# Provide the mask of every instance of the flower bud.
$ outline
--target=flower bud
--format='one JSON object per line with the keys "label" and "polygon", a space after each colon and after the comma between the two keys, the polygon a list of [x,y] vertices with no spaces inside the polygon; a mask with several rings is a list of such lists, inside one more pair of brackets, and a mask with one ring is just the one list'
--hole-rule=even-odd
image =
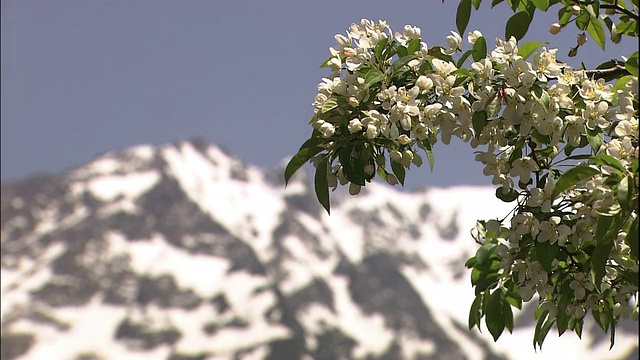
{"label": "flower bud", "polygon": [[398,142],[402,145],[407,145],[411,143],[412,141],[413,140],[406,135],[407,134],[403,134],[398,137]]}
{"label": "flower bud", "polygon": [[474,32],[469,32],[467,38],[469,44],[474,45],[477,39],[483,36],[481,32],[477,30],[472,31]]}
{"label": "flower bud", "polygon": [[357,195],[359,192],[360,194],[361,186],[353,183],[352,183],[349,186],[349,194],[352,195]]}
{"label": "flower bud", "polygon": [[402,152],[402,157],[400,162],[403,166],[408,168],[410,165],[413,159],[413,153],[412,151],[407,149]]}
{"label": "flower bud", "polygon": [[387,174],[386,179],[389,184],[393,186],[397,184],[398,182],[398,181],[397,177],[393,174]]}
{"label": "flower bud", "polygon": [[570,49],[570,51],[568,53],[568,57],[574,57],[576,56],[578,51],[578,47],[577,46],[575,47]]}
{"label": "flower bud", "polygon": [[373,175],[375,171],[375,169],[374,165],[370,164],[366,164],[364,167],[364,172],[368,175]]}
{"label": "flower bud", "polygon": [[414,155],[412,162],[412,163],[418,167],[419,167],[423,164],[423,160],[422,159],[418,154],[414,153],[413,155]]}
{"label": "flower bud", "polygon": [[337,186],[338,179],[335,173],[328,173],[327,175],[327,179],[328,187],[331,188],[336,188]]}
{"label": "flower bud", "polygon": [[399,151],[395,150],[390,150],[389,153],[391,159],[396,162],[400,163],[401,159],[402,159],[402,155]]}
{"label": "flower bud", "polygon": [[587,39],[586,34],[584,32],[579,35],[578,34],[577,40],[577,44],[580,46],[584,45],[586,43]]}
{"label": "flower bud", "polygon": [[561,30],[562,29],[562,25],[558,23],[554,23],[550,26],[549,31],[550,33],[554,35],[558,34]]}
{"label": "flower bud", "polygon": [[410,160],[408,161],[412,161],[414,157],[414,153],[410,150],[408,149],[403,151],[403,156],[402,154],[403,159],[406,158]]}
{"label": "flower bud", "polygon": [[323,160],[323,154],[319,154],[312,157],[310,161],[314,167],[317,167],[319,163]]}
{"label": "flower bud", "polygon": [[335,131],[335,127],[332,124],[325,122],[317,129],[322,135],[324,138],[328,138],[334,135]]}
{"label": "flower bud", "polygon": [[416,81],[416,86],[422,91],[428,91],[433,87],[433,83],[432,79],[428,78],[427,76],[421,75]]}
{"label": "flower bud", "polygon": [[577,5],[573,5],[571,11],[572,9],[572,13],[574,16],[578,16],[579,15],[581,11],[581,7],[580,6],[576,4]]}
{"label": "flower bud", "polygon": [[379,132],[378,128],[374,125],[372,124],[368,124],[367,127],[366,132],[367,138],[372,139],[374,139],[377,135],[378,137]]}
{"label": "flower bud", "polygon": [[347,127],[350,133],[353,133],[361,131],[363,127],[363,125],[359,119],[358,118],[354,118],[348,123]]}
{"label": "flower bud", "polygon": [[359,105],[359,101],[355,97],[351,96],[353,97],[349,97],[348,101],[350,106],[355,107],[357,107]]}
{"label": "flower bud", "polygon": [[343,168],[344,167],[340,166],[337,171],[337,176],[340,183],[340,185],[344,185],[348,183],[348,180],[344,174]]}

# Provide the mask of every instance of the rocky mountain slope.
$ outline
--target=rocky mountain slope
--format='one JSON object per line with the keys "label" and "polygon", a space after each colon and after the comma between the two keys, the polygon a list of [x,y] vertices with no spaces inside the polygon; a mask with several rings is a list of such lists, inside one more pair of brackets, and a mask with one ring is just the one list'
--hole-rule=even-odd
{"label": "rocky mountain slope", "polygon": [[541,352],[535,353],[532,344],[533,324],[530,315],[517,317],[515,334],[504,334],[495,345],[487,332],[467,331],[467,313],[474,295],[463,263],[477,248],[467,232],[477,219],[505,214],[509,207],[494,198],[492,188],[460,187],[405,193],[374,183],[355,198],[335,193],[331,217],[317,204],[309,181],[301,174],[285,189],[281,169],[263,170],[238,161],[215,146],[202,141],[187,141],[159,147],[141,146],[106,154],[78,169],[59,176],[43,176],[1,185],[1,359],[87,360],[92,359],[464,359],[637,359],[637,323],[623,324],[615,348],[608,352],[608,340],[595,330],[585,332],[582,342],[572,333],[558,339],[551,333]]}

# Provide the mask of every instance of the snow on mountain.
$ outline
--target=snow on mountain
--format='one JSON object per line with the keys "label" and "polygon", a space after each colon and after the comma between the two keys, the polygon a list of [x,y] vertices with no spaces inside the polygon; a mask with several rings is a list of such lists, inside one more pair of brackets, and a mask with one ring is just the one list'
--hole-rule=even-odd
{"label": "snow on mountain", "polygon": [[533,325],[529,314],[517,317],[514,334],[505,333],[496,344],[487,332],[467,331],[466,322],[473,294],[464,262],[478,248],[467,232],[478,218],[504,216],[511,208],[494,197],[492,188],[460,187],[404,193],[380,184],[369,184],[358,197],[350,197],[339,191],[334,195],[331,217],[317,203],[308,179],[301,172],[285,189],[281,169],[265,170],[241,163],[215,146],[202,141],[187,141],[158,147],[140,146],[103,155],[86,165],[61,176],[43,176],[1,185],[1,359],[169,359],[173,360],[222,359],[629,359],[638,357],[637,323],[622,324],[614,349],[608,352],[608,339],[589,326],[581,341],[571,333],[558,338],[550,334],[541,352],[535,353],[532,346]]}

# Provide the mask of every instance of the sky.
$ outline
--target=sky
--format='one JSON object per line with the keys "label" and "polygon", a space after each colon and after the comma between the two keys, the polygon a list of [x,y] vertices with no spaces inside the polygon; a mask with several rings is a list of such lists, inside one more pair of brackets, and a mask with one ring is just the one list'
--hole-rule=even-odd
{"label": "sky", "polygon": [[[400,31],[405,24],[420,26],[423,39],[429,46],[445,44],[444,39],[455,26],[456,0],[359,1],[231,0],[222,1],[112,0],[1,0],[1,181],[18,180],[37,173],[60,173],[82,165],[102,153],[139,144],[159,145],[191,138],[204,138],[246,162],[265,168],[273,168],[294,153],[311,132],[308,122],[313,114],[312,103],[319,83],[329,72],[318,67],[328,56],[336,33],[344,33],[350,24],[363,18],[387,20],[394,31]],[[433,173],[425,166],[408,172],[406,188],[412,190],[427,186],[490,185],[490,178],[482,175],[482,165],[474,161],[473,148],[457,141],[446,147],[439,143],[435,149],[436,163]],[[558,48],[561,60],[575,42],[579,30],[570,26],[554,37],[547,32],[557,9],[551,14],[537,13],[529,32],[523,40],[550,41],[549,48]],[[491,10],[489,0],[473,13],[467,31],[479,29],[488,40],[503,35],[505,22],[512,13],[504,3]],[[604,52],[590,39],[577,57],[590,69],[613,57],[632,53],[636,43],[627,41]]]}

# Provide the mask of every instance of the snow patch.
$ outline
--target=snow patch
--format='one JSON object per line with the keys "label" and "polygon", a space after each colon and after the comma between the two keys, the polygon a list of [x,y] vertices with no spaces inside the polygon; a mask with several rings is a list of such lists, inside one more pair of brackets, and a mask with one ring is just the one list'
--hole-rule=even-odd
{"label": "snow patch", "polygon": [[92,194],[102,201],[111,201],[121,196],[128,198],[135,198],[150,190],[153,186],[157,184],[161,177],[157,171],[149,171],[125,175],[108,175],[94,178],[88,181],[87,187]]}
{"label": "snow patch", "polygon": [[226,271],[230,265],[228,260],[215,257],[189,253],[181,249],[172,246],[159,236],[146,241],[137,241],[129,242],[121,235],[113,232],[108,235],[108,240],[112,254],[123,253],[130,255],[132,268],[138,273],[155,275],[170,274],[175,277],[178,286],[192,289],[199,294],[206,296],[214,294],[219,288],[219,284],[223,281]]}

